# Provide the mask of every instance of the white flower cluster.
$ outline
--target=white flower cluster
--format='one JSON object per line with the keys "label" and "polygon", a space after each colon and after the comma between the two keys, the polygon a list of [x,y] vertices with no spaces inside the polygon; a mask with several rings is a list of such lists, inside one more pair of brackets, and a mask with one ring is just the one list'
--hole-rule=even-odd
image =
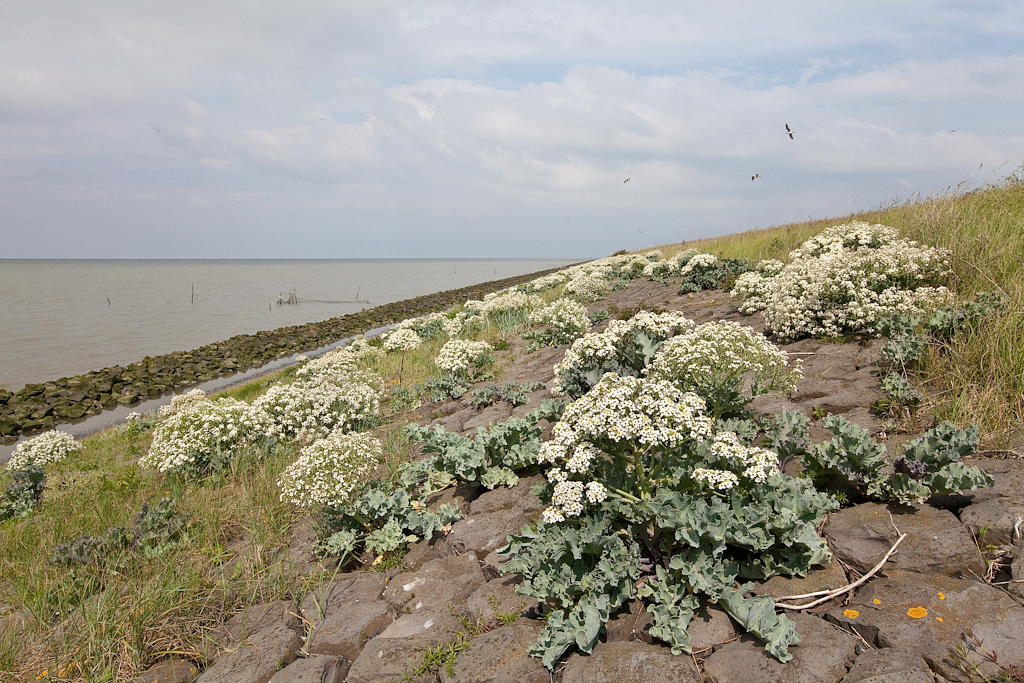
{"label": "white flower cluster", "polygon": [[310,508],[318,506],[339,506],[347,502],[353,492],[378,466],[382,460],[383,450],[381,441],[366,433],[346,432],[334,432],[301,449],[299,457],[282,472],[278,482],[281,500],[303,507]]}
{"label": "white flower cluster", "polygon": [[315,359],[307,361],[304,365],[300,366],[295,372],[295,377],[311,377],[325,375],[342,375],[358,370],[358,357],[348,351],[348,346],[328,352]]}
{"label": "white flower cluster", "polygon": [[772,287],[772,278],[780,273],[785,266],[781,261],[771,259],[760,262],[754,270],[738,275],[731,292],[732,296],[739,297],[743,299],[738,308],[741,313],[750,314],[765,308],[767,304],[767,297]]}
{"label": "white flower cluster", "polygon": [[15,471],[32,464],[40,466],[64,460],[71,455],[82,450],[83,446],[69,433],[56,430],[52,430],[40,434],[30,439],[20,442],[16,445],[6,466],[8,470]]}
{"label": "white flower cluster", "polygon": [[792,391],[803,375],[798,362],[790,367],[787,355],[761,334],[746,326],[730,321],[715,321],[705,323],[666,341],[660,348],[645,372],[650,377],[671,382],[685,391],[694,391],[706,397],[715,395],[717,389],[739,389],[741,382],[749,379],[751,395],[755,395],[772,391]]}
{"label": "white flower cluster", "polygon": [[611,282],[607,279],[594,274],[583,273],[574,277],[566,283],[564,291],[567,296],[572,296],[581,301],[590,302],[596,301],[607,295],[611,291],[612,287]]}
{"label": "white flower cluster", "polygon": [[485,341],[469,341],[458,339],[451,339],[443,344],[439,350],[434,360],[435,365],[443,372],[461,376],[471,376],[493,361],[493,347]]}
{"label": "white flower cluster", "polygon": [[678,275],[682,268],[697,254],[696,250],[690,249],[680,252],[667,259],[661,259],[650,262],[644,269],[642,275],[648,278],[659,280]]}
{"label": "white flower cluster", "polygon": [[780,473],[777,454],[767,449],[745,446],[741,444],[736,434],[731,432],[723,432],[716,435],[710,446],[709,464],[715,464],[715,468],[700,467],[693,470],[690,477],[701,487],[724,491],[734,488],[744,482],[755,484],[763,484],[771,477]]}
{"label": "white flower cluster", "polygon": [[695,468],[692,473],[693,480],[703,487],[724,491],[734,488],[739,482],[738,477],[733,473],[729,471],[706,468]]}
{"label": "white flower cluster", "polygon": [[378,375],[364,371],[354,371],[343,375],[334,376],[322,374],[300,379],[288,384],[275,384],[254,402],[254,407],[265,412],[271,423],[270,435],[280,438],[296,437],[303,441],[323,437],[336,429],[351,429],[379,414],[383,383]]}
{"label": "white flower cluster", "polygon": [[479,307],[480,313],[493,321],[498,321],[503,317],[511,316],[516,317],[521,316],[525,318],[531,311],[536,310],[544,306],[544,300],[538,296],[514,289],[508,289],[486,295]]}
{"label": "white flower cluster", "polygon": [[562,298],[531,314],[529,320],[531,324],[543,324],[547,330],[546,341],[554,345],[568,343],[578,338],[589,330],[591,325],[590,318],[585,306],[571,299]]}
{"label": "white flower cluster", "polygon": [[384,353],[380,347],[371,345],[368,338],[361,335],[356,337],[342,349],[347,353],[355,357],[357,361],[374,360],[381,358]]}
{"label": "white flower cluster", "polygon": [[231,398],[223,398],[213,401],[204,398],[179,407],[174,413],[156,425],[149,451],[139,461],[140,466],[155,468],[162,472],[183,469],[200,469],[215,455],[232,451],[241,445],[257,441],[271,434],[272,425],[266,413],[257,407]]}
{"label": "white flower cluster", "polygon": [[566,282],[572,276],[565,270],[561,270],[556,272],[548,274],[522,284],[517,287],[522,291],[530,293],[535,293],[548,290],[560,286]]}
{"label": "white flower cluster", "polygon": [[679,312],[657,314],[642,310],[630,319],[612,321],[604,331],[586,334],[575,341],[554,369],[555,376],[558,381],[557,392],[568,394],[579,393],[581,387],[577,386],[586,377],[592,378],[587,385],[595,383],[605,372],[623,372],[627,367],[627,358],[635,356],[638,337],[642,336],[653,342],[661,341],[694,327],[694,323]]}
{"label": "white flower cluster", "polygon": [[197,388],[191,390],[186,393],[172,397],[170,403],[159,408],[158,415],[161,418],[167,418],[181,411],[208,400],[205,392]]}
{"label": "white flower cluster", "polygon": [[704,413],[704,401],[696,394],[684,392],[668,382],[620,376],[610,372],[582,398],[568,405],[559,422],[554,426],[552,439],[542,444],[537,457],[539,463],[551,465],[546,478],[555,484],[552,504],[544,514],[545,521],[553,522],[580,515],[585,508],[584,499],[594,505],[608,496],[603,483],[593,480],[592,470],[596,459],[600,457],[600,446],[615,442],[628,444],[645,449],[678,447],[689,441],[702,441],[710,438],[714,422]]}
{"label": "white flower cluster", "polygon": [[125,416],[125,422],[130,423],[135,422],[141,420],[142,414],[136,411],[132,411]]}
{"label": "white flower cluster", "polygon": [[454,338],[474,335],[480,332],[486,325],[486,318],[481,314],[479,308],[474,304],[482,304],[482,302],[468,301],[467,305],[473,302],[474,306],[466,307],[459,311],[451,318],[446,318],[442,324],[444,332],[451,338]]}
{"label": "white flower cluster", "polygon": [[441,313],[432,313],[404,320],[398,323],[391,329],[391,333],[404,329],[413,330],[421,340],[432,339],[444,333],[444,324],[446,317]]}
{"label": "white flower cluster", "polygon": [[386,333],[382,338],[382,345],[385,351],[391,352],[396,351],[402,351],[402,352],[414,350],[422,344],[422,338],[412,329],[405,327],[402,328],[396,327]]}
{"label": "white flower cluster", "polygon": [[773,277],[759,273],[746,277],[734,292],[735,296],[754,295],[742,309],[748,312],[763,310],[767,329],[782,340],[814,335],[835,336],[852,333],[873,331],[881,318],[894,313],[920,313],[949,302],[950,292],[943,286],[934,286],[950,273],[948,252],[903,239],[890,227],[857,222],[830,228],[804,243],[790,254],[791,262]]}

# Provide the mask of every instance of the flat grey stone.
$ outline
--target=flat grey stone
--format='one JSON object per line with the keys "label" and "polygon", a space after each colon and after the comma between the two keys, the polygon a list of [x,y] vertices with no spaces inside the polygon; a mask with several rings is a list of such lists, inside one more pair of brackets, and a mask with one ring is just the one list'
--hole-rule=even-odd
{"label": "flat grey stone", "polygon": [[390,581],[383,594],[384,599],[395,608],[410,611],[417,611],[434,608],[447,609],[449,605],[460,606],[477,587],[484,583],[484,576],[473,552],[428,561],[418,570],[399,574]]}
{"label": "flat grey stone", "polygon": [[538,600],[519,594],[516,589],[521,583],[521,577],[517,575],[511,575],[493,579],[476,589],[466,602],[466,608],[482,622],[487,623],[500,618],[508,619],[517,616],[522,616],[534,610],[539,605]]}
{"label": "flat grey stone", "polygon": [[302,613],[309,623],[311,629],[307,644],[307,651],[311,654],[341,656],[350,661],[355,659],[366,642],[386,627],[394,619],[394,614],[386,602],[380,599],[388,577],[374,572],[355,572],[337,577],[328,585],[323,586],[308,594],[301,604]]}
{"label": "flat grey stone", "polygon": [[765,651],[762,644],[750,636],[743,636],[738,640],[720,647],[704,661],[704,670],[718,683],[746,683],[754,680],[760,683],[833,683],[842,679],[855,656],[857,641],[855,637],[842,632],[824,620],[807,614],[800,613],[791,615],[801,642],[789,648],[794,659],[786,663],[780,662]]}
{"label": "flat grey stone", "polygon": [[519,510],[505,509],[483,514],[474,515],[455,523],[444,541],[454,554],[475,553],[481,557],[506,545],[508,536],[518,534],[528,521],[528,517]]}
{"label": "flat grey stone", "polygon": [[917,653],[909,650],[892,648],[881,648],[864,651],[857,659],[847,675],[842,679],[844,683],[934,683],[935,678],[924,659]]}
{"label": "flat grey stone", "polygon": [[459,654],[450,673],[443,666],[439,673],[442,683],[549,683],[551,676],[538,658],[531,657],[528,653],[543,625],[535,620],[521,619],[513,623],[483,634],[473,639],[468,649]]}
{"label": "flat grey stone", "polygon": [[951,576],[973,572],[979,575],[984,572],[984,563],[971,535],[951,512],[923,505],[909,511],[905,508],[891,507],[875,503],[864,503],[830,515],[824,529],[824,535],[836,557],[861,572],[866,572],[880,560],[897,538],[896,527],[907,536],[887,564],[886,569],[895,568],[924,573],[939,573]]}
{"label": "flat grey stone", "polygon": [[341,657],[313,655],[303,658],[297,659],[274,675],[270,683],[343,683],[350,667],[349,661]]}
{"label": "flat grey stone", "polygon": [[562,672],[562,683],[642,683],[666,681],[699,683],[702,679],[691,657],[674,655],[665,647],[634,641],[598,643],[590,655],[575,653],[570,656]]}
{"label": "flat grey stone", "polygon": [[275,623],[264,627],[251,635],[244,638],[231,650],[223,654],[196,679],[200,683],[267,683],[277,671],[294,660],[302,643],[301,631],[283,619]]}
{"label": "flat grey stone", "polygon": [[[1005,592],[981,582],[934,574],[923,574],[894,569],[871,580],[858,591],[847,607],[830,611],[828,617],[847,628],[855,628],[864,638],[882,648],[903,648],[917,653],[927,661],[930,669],[951,681],[969,680],[952,657],[952,651],[962,645],[965,634],[970,633],[981,642],[980,650],[995,652],[1000,663],[1006,666],[1024,667],[1024,649],[1020,635],[1024,632],[1024,608]],[[996,674],[995,668],[968,651],[965,655],[988,677]]]}

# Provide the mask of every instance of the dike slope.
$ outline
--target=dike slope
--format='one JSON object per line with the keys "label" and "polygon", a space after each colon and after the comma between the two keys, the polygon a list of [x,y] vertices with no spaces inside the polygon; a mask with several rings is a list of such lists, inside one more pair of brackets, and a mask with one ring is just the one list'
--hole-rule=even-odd
{"label": "dike slope", "polygon": [[[436,494],[433,504],[458,503],[465,516],[448,531],[411,547],[402,567],[384,572],[357,571],[335,576],[300,600],[258,604],[234,616],[216,635],[219,648],[203,673],[184,660],[167,659],[140,677],[138,681],[323,681],[361,683],[392,681],[618,683],[622,681],[812,682],[967,681],[994,675],[993,657],[1007,670],[1024,671],[1024,564],[1015,559],[1005,583],[992,582],[992,548],[1012,542],[1023,513],[1024,460],[975,458],[970,461],[993,474],[997,484],[934,506],[899,508],[869,503],[848,507],[829,517],[822,529],[835,558],[830,565],[801,578],[777,577],[760,585],[756,591],[778,597],[836,588],[856,579],[875,564],[901,532],[908,537],[882,571],[849,594],[792,616],[802,639],[788,665],[770,658],[755,640],[739,636],[725,613],[711,609],[692,626],[695,656],[675,656],[647,633],[652,621],[639,602],[613,620],[592,655],[571,654],[552,675],[526,653],[542,625],[536,605],[514,591],[520,578],[497,574],[503,558],[494,551],[538,514],[542,503],[529,491],[535,477],[512,488],[485,492],[461,487]],[[755,411],[770,415],[784,409],[799,410],[813,419],[812,441],[827,439],[819,418],[826,412],[839,414],[864,427],[893,450],[928,428],[928,415],[903,433],[889,433],[870,406],[881,397],[880,341],[837,343],[803,339],[780,347],[803,358],[804,378],[791,396],[765,395],[754,402]],[[591,311],[680,310],[696,322],[734,320],[762,331],[761,315],[741,315],[727,293],[715,290],[680,296],[675,286],[635,280],[591,307]],[[460,400],[425,405],[406,419],[463,433],[535,408],[549,393],[544,389],[531,393],[529,403],[514,409],[505,402],[479,410]],[[505,381],[553,383],[552,367],[568,347],[545,348],[527,354],[525,341],[516,338],[505,352]],[[310,535],[297,534],[287,552],[297,577],[317,566]],[[450,667],[424,668],[424,653],[458,642],[465,646]],[[453,610],[467,612],[480,626],[468,640]],[[975,537],[984,532],[988,556],[983,556]],[[799,462],[786,462],[786,471],[799,472]]]}

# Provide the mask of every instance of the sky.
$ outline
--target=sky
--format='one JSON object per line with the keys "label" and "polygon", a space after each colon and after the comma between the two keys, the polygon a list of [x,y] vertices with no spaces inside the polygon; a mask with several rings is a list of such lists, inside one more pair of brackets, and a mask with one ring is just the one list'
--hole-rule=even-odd
{"label": "sky", "polygon": [[886,203],[997,182],[1024,164],[1024,4],[1018,0],[955,2],[904,0],[750,2],[450,1],[191,1],[98,0],[88,3],[6,0],[0,4],[0,258],[359,258],[364,257],[579,258],[872,208]]}

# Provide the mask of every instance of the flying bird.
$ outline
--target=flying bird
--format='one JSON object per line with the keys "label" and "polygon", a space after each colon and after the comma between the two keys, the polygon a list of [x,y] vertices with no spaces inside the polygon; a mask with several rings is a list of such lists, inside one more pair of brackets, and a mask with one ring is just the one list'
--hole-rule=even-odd
{"label": "flying bird", "polygon": [[160,132],[160,130],[158,128],[154,127],[152,129],[155,133],[159,134]]}
{"label": "flying bird", "polygon": [[794,133],[789,124],[787,122],[785,125],[785,129],[787,133],[789,138],[794,141]]}
{"label": "flying bird", "polygon": [[758,173],[754,173],[751,177],[751,181],[753,181],[761,177],[762,174]]}
{"label": "flying bird", "polygon": [[628,183],[630,181],[631,177],[627,177],[623,182],[623,184]]}

